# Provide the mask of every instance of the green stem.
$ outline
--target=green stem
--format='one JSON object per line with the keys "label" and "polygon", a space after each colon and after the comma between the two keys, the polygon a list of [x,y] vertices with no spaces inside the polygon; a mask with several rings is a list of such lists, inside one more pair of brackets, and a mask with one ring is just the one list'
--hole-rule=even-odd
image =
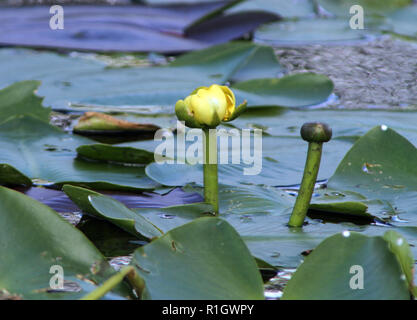
{"label": "green stem", "polygon": [[219,212],[218,189],[218,176],[217,153],[217,135],[210,138],[210,131],[208,128],[204,128],[203,131],[204,135],[203,139],[204,143],[204,192],[205,202],[206,202],[212,205],[216,216]]}
{"label": "green stem", "polygon": [[133,266],[129,266],[124,268],[104,282],[102,285],[80,299],[83,300],[97,300],[101,298],[106,294],[117,286],[126,276],[139,297],[144,285],[143,280],[137,275],[135,270]]}
{"label": "green stem", "polygon": [[294,227],[300,227],[303,225],[310,203],[314,188],[317,178],[320,165],[321,158],[322,152],[322,143],[310,142],[309,144],[306,162],[303,176],[301,184],[299,191],[291,216],[289,223],[289,226]]}

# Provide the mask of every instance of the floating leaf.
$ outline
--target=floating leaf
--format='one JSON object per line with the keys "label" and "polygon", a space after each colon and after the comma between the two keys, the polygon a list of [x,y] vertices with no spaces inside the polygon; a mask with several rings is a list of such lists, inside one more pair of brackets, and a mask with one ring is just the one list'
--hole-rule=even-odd
{"label": "floating leaf", "polygon": [[417,183],[417,171],[415,165],[417,158],[417,151],[415,147],[403,137],[385,125],[374,128],[358,140],[339,165],[335,173],[329,180],[328,184],[329,188],[340,190],[346,190],[361,194],[369,199],[376,199],[388,201],[396,211],[404,211],[403,217],[408,220],[416,221],[413,212],[417,205],[415,198],[416,187]]}
{"label": "floating leaf", "polygon": [[78,155],[84,158],[93,160],[120,163],[148,164],[154,161],[154,153],[146,150],[128,147],[115,147],[110,145],[104,144],[94,144],[90,145],[85,145],[81,146],[76,149]]}
{"label": "floating leaf", "polygon": [[111,116],[105,114],[94,112],[87,112],[80,118],[79,118],[78,122],[74,128],[74,131],[77,133],[88,131],[132,131],[151,132],[153,133],[160,128],[156,126],[149,124],[144,124],[134,123],[127,121],[121,120]]}
{"label": "floating leaf", "polygon": [[134,213],[121,203],[109,197],[87,189],[69,185],[65,185],[62,189],[84,212],[100,219],[105,219],[109,221],[124,230],[132,234],[141,238],[151,239],[159,236],[163,233],[146,219],[141,216]]}
{"label": "floating leaf", "polygon": [[[130,210],[120,202],[112,198],[84,188],[69,185],[65,185],[63,190],[77,205],[83,212],[98,218],[107,220],[128,232],[136,236],[143,237],[150,239],[161,236],[165,232],[173,228],[186,223],[194,219],[204,216],[204,212],[211,212],[212,208],[208,205],[204,204],[195,204],[164,207],[166,208],[149,209],[143,208],[135,210]],[[174,224],[167,228],[164,224],[159,224],[158,218],[170,220],[176,218]],[[145,213],[147,212],[154,214],[148,219]],[[158,211],[158,216],[154,213]],[[151,222],[156,221],[156,223]]]}
{"label": "floating leaf", "polygon": [[263,283],[254,258],[250,254],[246,246],[234,229],[225,221],[215,218],[201,218],[172,230],[160,238],[136,250],[133,257],[132,264],[145,282],[145,289],[144,298],[158,300],[163,299],[196,300],[218,300],[225,299],[232,300],[263,299]]}
{"label": "floating leaf", "polygon": [[91,204],[95,211],[99,213],[103,217],[105,217],[123,229],[133,234],[142,236],[148,239],[152,239],[160,236],[164,233],[146,219],[139,215],[134,214],[131,210],[112,198],[101,195],[90,195],[89,198]]}
{"label": "floating leaf", "polygon": [[390,250],[386,241],[381,237],[367,237],[354,232],[345,232],[342,234],[338,234],[324,240],[313,252],[309,254],[288,283],[284,291],[283,299],[292,300],[296,299],[315,300],[329,300],[350,299],[361,300],[365,299],[372,300],[410,300],[410,295],[405,278],[402,279],[402,270],[395,255]]}
{"label": "floating leaf", "polygon": [[383,237],[388,243],[390,250],[394,253],[397,258],[399,263],[408,283],[410,291],[415,295],[417,291],[414,285],[414,267],[415,261],[410,249],[410,246],[404,238],[404,237],[394,231],[390,230],[385,233]]}
{"label": "floating leaf", "polygon": [[0,114],[1,122],[12,116],[19,114],[29,114],[44,121],[49,121],[50,109],[42,106],[43,98],[36,96],[34,93],[40,85],[40,81],[24,81],[15,83],[1,90],[0,91]]}
{"label": "floating leaf", "polygon": [[279,63],[272,48],[267,46],[255,45],[249,42],[233,42],[225,44],[214,46],[207,49],[197,51],[185,54],[179,57],[171,63],[171,66],[176,66],[205,65],[206,67],[217,68],[223,72],[225,66],[223,62],[228,57],[241,60],[238,67],[229,71],[227,78],[231,81],[237,82],[250,80],[258,78],[274,78],[283,73],[283,69]]}
{"label": "floating leaf", "polygon": [[[19,295],[24,299],[77,299],[93,289],[93,285],[83,282],[79,277],[99,283],[114,273],[101,254],[82,233],[69,224],[55,212],[46,206],[18,192],[0,186],[0,241],[1,245],[0,274],[0,290],[6,290],[11,294]],[[57,273],[56,269],[50,269],[54,266],[62,267],[64,274],[64,291],[54,290],[50,287],[51,278]],[[121,286],[117,291],[124,296],[128,296],[128,288]]]}

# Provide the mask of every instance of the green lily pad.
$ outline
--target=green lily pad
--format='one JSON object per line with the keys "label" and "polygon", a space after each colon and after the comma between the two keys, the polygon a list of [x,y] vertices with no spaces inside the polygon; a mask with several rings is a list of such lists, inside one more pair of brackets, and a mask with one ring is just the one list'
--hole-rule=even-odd
{"label": "green lily pad", "polygon": [[393,130],[384,125],[374,128],[358,140],[339,165],[334,175],[329,179],[328,186],[333,189],[350,191],[361,194],[369,199],[376,199],[388,201],[398,214],[399,212],[403,218],[409,221],[417,221],[413,213],[417,205],[415,198],[416,187],[417,183],[417,171],[415,165],[417,158],[417,150],[411,143]]}
{"label": "green lily pad", "polygon": [[[335,235],[323,241],[305,260],[288,283],[284,291],[283,298],[288,300],[301,299],[312,300],[329,299],[333,300],[342,299],[350,299],[361,300],[365,299],[376,300],[410,300],[410,293],[402,271],[395,254],[391,252],[386,241],[381,237],[367,237],[354,232],[347,232]],[[363,274],[363,283],[359,279]]]}
{"label": "green lily pad", "polygon": [[19,114],[29,114],[42,120],[49,121],[50,109],[42,106],[43,98],[39,97],[34,94],[40,85],[40,81],[24,81],[15,83],[1,90],[0,91],[0,119],[3,121],[12,116]]}
{"label": "green lily pad", "polygon": [[[89,279],[95,283],[100,283],[114,273],[101,254],[82,233],[67,222],[54,211],[48,207],[18,192],[0,186],[0,240],[2,244],[1,251],[2,258],[0,262],[0,290],[6,290],[10,294],[19,296],[24,299],[76,299],[81,297],[96,287],[79,279]],[[65,292],[53,290],[50,286],[50,280],[57,273],[50,267],[59,266],[63,268]],[[115,291],[125,297],[129,295],[127,286],[121,286]]]}
{"label": "green lily pad", "polygon": [[115,147],[110,145],[104,144],[93,144],[91,145],[84,145],[77,148],[76,150],[79,156],[88,159],[100,161],[108,161],[120,163],[149,164],[154,161],[154,153],[151,151],[129,147]]}
{"label": "green lily pad", "polygon": [[148,240],[161,236],[162,231],[155,226],[145,218],[134,213],[121,203],[107,196],[102,195],[96,192],[84,188],[68,185],[64,185],[63,190],[78,207],[84,212],[100,219],[105,219],[109,221],[124,230],[140,238],[144,238]]}
{"label": "green lily pad", "polygon": [[117,201],[109,197],[98,195],[90,195],[89,198],[92,207],[103,216],[110,220],[127,231],[136,235],[140,235],[150,240],[160,236],[164,233],[160,230],[146,219],[139,215],[135,215],[126,207],[122,205]]}
{"label": "green lily pad", "polygon": [[387,222],[387,214],[391,212],[392,208],[386,201],[377,199],[371,200],[360,194],[347,191],[336,190],[329,188],[314,190],[314,195],[309,208],[308,216],[317,219],[322,219],[325,221],[332,222],[349,221],[358,224],[372,224],[376,223],[385,224]]}
{"label": "green lily pad", "polygon": [[[326,101],[332,92],[334,87],[333,83],[327,76],[311,73],[303,73],[286,76],[279,79],[256,79],[237,83],[232,86],[235,91],[237,98],[248,101],[248,106],[260,105],[265,106],[300,107],[314,105]],[[302,92],[299,88],[303,88]]]}
{"label": "green lily pad", "polygon": [[145,282],[144,298],[158,300],[162,299],[209,300],[217,300],[226,299],[230,300],[263,299],[263,282],[254,258],[250,254],[246,246],[234,229],[225,221],[215,218],[201,218],[180,227],[172,230],[160,238],[136,250],[133,257],[132,264]]}
{"label": "green lily pad", "polygon": [[367,212],[368,206],[361,202],[353,202],[347,201],[345,202],[327,203],[323,203],[311,204],[309,208],[313,210],[318,210],[326,212],[337,213],[349,215],[354,215],[360,217],[366,217],[371,219],[374,217]]}
{"label": "green lily pad", "polygon": [[398,260],[400,264],[402,270],[405,275],[410,291],[412,291],[415,296],[416,292],[416,289],[414,285],[414,258],[410,249],[410,246],[404,238],[404,237],[394,231],[390,230],[384,234],[383,238],[388,242],[390,250],[394,253]]}
{"label": "green lily pad", "polygon": [[[29,179],[35,179],[42,184],[70,184],[92,186],[102,189],[125,189],[148,190],[153,189],[158,185],[144,175],[144,167],[128,167],[97,162],[85,161],[77,159],[75,150],[78,146],[91,143],[90,140],[77,136],[69,135],[41,120],[28,115],[23,115],[11,118],[0,125],[0,146],[3,151],[0,157],[1,169],[0,177],[3,184],[29,183]],[[16,175],[20,173],[19,179],[15,181]]]}
{"label": "green lily pad", "polygon": [[185,54],[172,62],[170,65],[176,67],[205,65],[214,69],[224,70],[224,60],[233,58],[241,61],[235,70],[231,69],[227,77],[229,80],[234,82],[251,80],[258,78],[275,78],[284,71],[278,61],[274,52],[271,47],[265,46],[255,45],[249,42],[234,42],[215,46],[206,49]]}

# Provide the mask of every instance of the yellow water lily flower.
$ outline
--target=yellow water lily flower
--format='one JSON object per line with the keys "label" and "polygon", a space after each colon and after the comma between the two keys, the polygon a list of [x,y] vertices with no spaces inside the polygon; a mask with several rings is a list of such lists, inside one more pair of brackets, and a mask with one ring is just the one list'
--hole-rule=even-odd
{"label": "yellow water lily flower", "polygon": [[190,95],[183,100],[179,100],[176,104],[175,109],[176,114],[179,120],[184,121],[188,127],[197,128],[208,127],[213,128],[218,126],[223,121],[229,121],[235,112],[236,108],[236,101],[234,93],[226,86],[222,86],[214,84],[209,87],[202,87],[198,88]]}

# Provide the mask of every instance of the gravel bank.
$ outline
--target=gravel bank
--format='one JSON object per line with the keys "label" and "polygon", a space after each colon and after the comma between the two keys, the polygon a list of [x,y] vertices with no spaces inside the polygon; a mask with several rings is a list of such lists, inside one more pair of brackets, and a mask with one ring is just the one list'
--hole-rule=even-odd
{"label": "gravel bank", "polygon": [[388,36],[381,39],[364,44],[351,46],[323,46],[319,45],[295,48],[276,48],[276,54],[281,64],[286,68],[288,73],[311,72],[321,73],[330,77],[335,82],[335,92],[340,99],[338,106],[346,108],[388,108],[417,107],[417,43],[394,39]]}

